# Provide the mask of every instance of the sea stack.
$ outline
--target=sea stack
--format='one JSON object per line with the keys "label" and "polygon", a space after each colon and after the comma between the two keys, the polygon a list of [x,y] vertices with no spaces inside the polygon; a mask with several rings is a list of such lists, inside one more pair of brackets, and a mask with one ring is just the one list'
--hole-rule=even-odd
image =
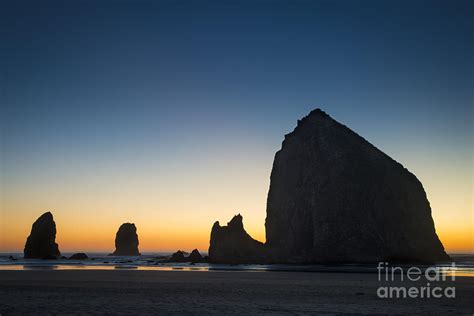
{"label": "sea stack", "polygon": [[119,256],[139,256],[140,254],[138,248],[139,242],[135,224],[131,223],[123,223],[120,227],[116,235],[115,241],[115,245],[116,249],[112,255]]}
{"label": "sea stack", "polygon": [[209,261],[216,263],[229,263],[233,264],[246,263],[265,262],[266,260],[264,244],[252,238],[245,230],[243,226],[243,218],[239,213],[225,226],[220,226],[219,222],[215,222],[212,228],[210,241],[209,256]]}
{"label": "sea stack", "polygon": [[184,251],[178,250],[178,251],[172,254],[170,259],[167,261],[172,262],[187,262],[186,253]]}
{"label": "sea stack", "polygon": [[266,247],[273,261],[307,263],[324,262],[374,262],[381,261],[436,262],[450,260],[436,234],[429,203],[423,187],[415,175],[347,127],[337,122],[320,109],[316,109],[300,121],[294,131],[285,136],[281,149],[276,153],[271,174],[271,179],[267,202],[266,235]]}
{"label": "sea stack", "polygon": [[202,260],[204,260],[202,256],[198,250],[199,249],[194,249],[190,254],[188,257],[188,260],[192,263],[199,263],[204,261]]}
{"label": "sea stack", "polygon": [[33,223],[30,235],[28,237],[24,249],[24,258],[29,259],[38,258],[42,259],[43,258],[54,259],[60,256],[58,245],[55,241],[56,233],[56,226],[51,212],[47,212],[42,215]]}

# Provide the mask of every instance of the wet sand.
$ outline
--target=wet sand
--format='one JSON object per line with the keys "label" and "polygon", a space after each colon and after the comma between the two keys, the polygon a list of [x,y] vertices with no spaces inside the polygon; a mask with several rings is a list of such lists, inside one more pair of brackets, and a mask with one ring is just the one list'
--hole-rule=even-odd
{"label": "wet sand", "polygon": [[[75,270],[47,271],[36,270],[32,271],[0,271],[0,315],[25,314],[128,314],[287,314],[380,313],[403,314],[427,313],[444,315],[449,314],[474,314],[474,278],[464,277],[457,277],[455,282],[443,282],[442,286],[456,286],[456,298],[431,298],[379,299],[376,292],[379,286],[415,286],[417,282],[385,284],[378,281],[377,274],[355,273],[266,272],[230,271],[203,272],[187,271],[131,271],[127,270],[111,271],[79,271]],[[423,286],[427,282],[420,282],[418,286]]]}

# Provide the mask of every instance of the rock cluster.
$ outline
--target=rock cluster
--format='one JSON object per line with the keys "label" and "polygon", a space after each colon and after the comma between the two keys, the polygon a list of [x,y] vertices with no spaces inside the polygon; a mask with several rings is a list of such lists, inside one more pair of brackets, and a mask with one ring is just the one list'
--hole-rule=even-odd
{"label": "rock cluster", "polygon": [[139,256],[140,254],[138,247],[139,243],[136,226],[132,223],[123,223],[120,227],[116,234],[115,243],[116,250],[114,251],[112,255],[119,256]]}
{"label": "rock cluster", "polygon": [[30,235],[28,237],[24,249],[24,258],[28,259],[32,258],[49,259],[57,259],[60,255],[58,245],[55,241],[56,235],[56,226],[51,212],[47,212],[42,215],[33,223]]}
{"label": "rock cluster", "polygon": [[265,248],[246,234],[241,223],[241,217],[234,218],[227,227],[220,227],[217,222],[212,229],[209,253],[213,262],[246,262],[309,263],[397,261],[414,262],[436,262],[449,260],[436,233],[427,196],[420,181],[408,170],[347,127],[337,122],[318,108],[300,121],[293,132],[285,136],[281,149],[276,153],[271,174],[270,188],[267,199],[266,238]]}
{"label": "rock cluster", "polygon": [[186,256],[187,253],[183,251],[179,250],[171,255],[171,258],[166,262],[175,262],[182,263],[186,262],[197,263],[204,262],[205,260],[199,252],[198,249],[194,249],[189,256]]}

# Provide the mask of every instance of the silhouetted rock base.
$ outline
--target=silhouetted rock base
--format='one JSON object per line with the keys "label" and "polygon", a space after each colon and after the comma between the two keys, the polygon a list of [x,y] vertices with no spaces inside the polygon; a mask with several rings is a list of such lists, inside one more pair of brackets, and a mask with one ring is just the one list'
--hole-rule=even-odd
{"label": "silhouetted rock base", "polygon": [[74,260],[84,260],[90,258],[84,253],[76,253],[69,257],[69,259]]}

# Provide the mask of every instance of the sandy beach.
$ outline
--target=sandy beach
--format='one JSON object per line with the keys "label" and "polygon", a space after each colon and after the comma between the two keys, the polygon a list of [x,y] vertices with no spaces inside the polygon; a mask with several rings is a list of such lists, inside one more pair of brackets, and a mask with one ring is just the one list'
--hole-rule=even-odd
{"label": "sandy beach", "polygon": [[377,288],[382,285],[377,279],[377,275],[370,273],[338,273],[221,271],[211,272],[176,271],[101,271],[97,270],[81,271],[74,270],[46,271],[36,270],[32,271],[0,271],[0,315],[25,314],[154,314],[162,313],[171,314],[268,314],[272,313],[281,314],[383,313],[400,314],[413,313],[448,314],[472,314],[474,310],[474,278],[458,277],[452,283],[456,288],[456,298],[429,298],[381,299],[377,297]]}

